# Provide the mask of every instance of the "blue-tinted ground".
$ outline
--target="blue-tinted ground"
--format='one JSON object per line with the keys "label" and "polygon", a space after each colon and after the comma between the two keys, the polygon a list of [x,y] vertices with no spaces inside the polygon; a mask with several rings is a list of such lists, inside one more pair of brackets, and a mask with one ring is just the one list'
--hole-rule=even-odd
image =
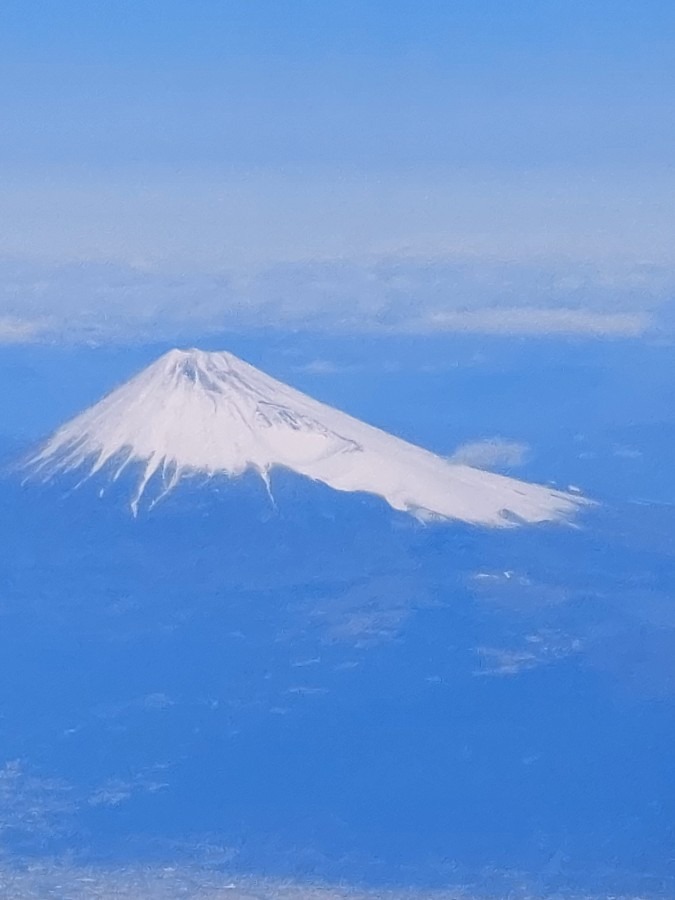
{"label": "blue-tinted ground", "polygon": [[[276,509],[256,478],[187,487],[133,521],[123,484],[99,497],[100,484],[25,485],[8,470],[0,488],[0,839],[9,860],[63,856],[115,867],[160,861],[209,862],[227,871],[378,886],[470,884],[500,896],[515,879],[543,895],[558,888],[672,897],[675,806],[675,542],[671,348],[643,344],[394,339],[348,342],[282,336],[264,339],[228,337],[199,344],[233,351],[327,402],[444,454],[467,441],[498,437],[527,445],[529,451],[513,475],[578,486],[601,502],[573,527],[551,527],[495,532],[455,525],[424,527],[369,497],[340,495],[280,472],[272,482]],[[0,429],[7,461],[164,350],[156,347],[127,349],[12,348],[0,354]]]}

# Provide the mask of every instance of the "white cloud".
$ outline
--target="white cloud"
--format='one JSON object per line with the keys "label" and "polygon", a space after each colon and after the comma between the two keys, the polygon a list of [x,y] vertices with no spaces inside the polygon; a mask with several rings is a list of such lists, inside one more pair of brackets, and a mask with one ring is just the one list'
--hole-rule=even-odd
{"label": "white cloud", "polygon": [[496,438],[465,443],[457,448],[450,458],[452,462],[460,463],[486,469],[497,468],[510,468],[523,465],[529,455],[530,449],[528,445],[524,443]]}
{"label": "white cloud", "polygon": [[338,374],[344,372],[345,368],[332,361],[324,359],[314,359],[303,365],[296,367],[296,371],[300,371],[312,375],[327,375]]}
{"label": "white cloud", "polygon": [[496,334],[525,335],[584,335],[598,337],[637,337],[646,332],[650,325],[651,317],[646,312],[604,312],[569,308],[508,307],[504,308],[481,308],[469,310],[449,310],[432,313],[420,322],[420,330]]}
{"label": "white cloud", "polygon": [[616,446],[613,451],[613,455],[619,458],[636,460],[641,459],[643,455],[640,450],[632,447],[624,446]]}
{"label": "white cloud", "polygon": [[0,316],[0,344],[25,343],[32,341],[39,337],[45,330],[45,325],[40,322],[36,322],[28,320],[24,321],[17,318]]}
{"label": "white cloud", "polygon": [[[213,332],[271,327],[321,332],[360,333],[464,333],[539,336],[545,335],[614,338],[673,333],[675,320],[669,310],[675,290],[675,274],[652,267],[612,271],[568,263],[516,263],[483,258],[445,257],[435,258],[400,256],[316,260],[217,271],[186,270],[178,274],[165,269],[140,268],[116,263],[57,265],[0,260],[0,343],[47,339],[76,341],[183,340]],[[315,373],[326,372],[330,362],[315,360]]]}

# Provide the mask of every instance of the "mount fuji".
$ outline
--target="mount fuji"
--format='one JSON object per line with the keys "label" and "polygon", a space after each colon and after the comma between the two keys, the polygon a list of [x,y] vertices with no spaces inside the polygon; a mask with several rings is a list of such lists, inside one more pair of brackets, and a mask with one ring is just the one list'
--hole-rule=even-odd
{"label": "mount fuji", "polygon": [[[476,897],[675,897],[672,855],[675,658],[675,509],[670,501],[675,487],[669,464],[673,427],[667,350],[621,345],[491,344],[486,361],[477,362],[485,342],[399,341],[358,345],[298,334],[261,346],[258,336],[236,335],[244,358],[266,358],[281,372],[291,359],[334,359],[346,371],[303,376],[307,391],[372,423],[393,423],[395,437],[314,400],[226,353],[129,348],[34,345],[0,353],[4,406],[0,409],[0,518],[0,886],[0,897],[119,893],[91,881],[101,871],[138,878],[128,896],[177,896],[180,877],[189,896],[227,894],[245,877],[247,897],[268,877],[280,885],[340,884],[340,898],[362,884],[371,898]],[[493,433],[512,436],[536,450],[524,469],[533,485],[454,463],[428,451]],[[546,487],[547,475],[583,486],[594,502]],[[519,522],[566,521],[577,511],[583,527],[514,526]],[[15,887],[14,870],[38,879],[27,896]],[[415,517],[452,523],[422,528]]]}
{"label": "mount fuji", "polygon": [[95,405],[62,426],[28,462],[32,472],[52,477],[59,473],[80,470],[86,479],[102,471],[114,482],[128,468],[140,468],[140,477],[130,504],[135,516],[150,482],[160,487],[153,503],[175,488],[181,479],[193,475],[237,477],[250,470],[258,473],[270,491],[270,473],[275,469],[285,469],[341,492],[363,492],[381,497],[395,510],[407,512],[422,520],[458,520],[492,527],[568,519],[586,500],[576,495],[450,462],[441,457],[332,408],[271,377],[228,352],[173,349]]}

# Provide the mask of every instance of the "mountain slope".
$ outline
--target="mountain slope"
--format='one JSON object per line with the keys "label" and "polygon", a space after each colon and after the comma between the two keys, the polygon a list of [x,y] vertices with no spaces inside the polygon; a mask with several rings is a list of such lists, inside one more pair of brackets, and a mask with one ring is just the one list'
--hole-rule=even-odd
{"label": "mountain slope", "polygon": [[182,477],[195,474],[237,476],[254,469],[268,485],[271,469],[282,467],[340,491],[372,493],[383,498],[391,507],[424,518],[456,519],[481,525],[504,526],[568,518],[585,500],[561,492],[450,462],[322,403],[270,377],[229,353],[172,350],[98,403],[61,427],[31,460],[32,470],[48,476],[81,468],[86,477],[105,469],[115,481],[128,466],[141,466],[142,474],[131,505],[134,513],[151,479],[160,477],[164,493],[173,489]]}

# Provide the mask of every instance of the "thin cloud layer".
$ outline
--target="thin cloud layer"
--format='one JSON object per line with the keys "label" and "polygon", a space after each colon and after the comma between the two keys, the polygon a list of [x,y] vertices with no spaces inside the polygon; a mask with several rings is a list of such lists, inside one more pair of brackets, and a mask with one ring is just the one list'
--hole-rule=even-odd
{"label": "thin cloud layer", "polygon": [[530,450],[529,445],[519,442],[497,438],[465,443],[456,449],[450,458],[452,462],[462,463],[479,468],[491,469],[514,468],[523,465],[529,456]]}
{"label": "thin cloud layer", "polygon": [[538,335],[583,335],[599,337],[637,337],[645,333],[650,325],[650,316],[642,312],[598,312],[567,308],[550,309],[534,307],[518,308],[484,308],[433,313],[428,324],[430,330],[491,334]]}
{"label": "thin cloud layer", "polygon": [[19,318],[0,316],[0,344],[26,343],[37,339],[44,331],[44,323],[28,320],[23,321]]}
{"label": "thin cloud layer", "polygon": [[651,333],[671,333],[675,324],[670,308],[675,288],[675,274],[656,266],[601,268],[590,264],[505,262],[482,258],[426,258],[399,256],[304,261],[214,272],[196,270],[179,273],[115,263],[91,263],[56,265],[0,260],[0,343],[47,340],[121,342],[154,339],[177,339],[229,329],[240,330],[271,327],[333,333],[463,333],[535,336],[550,335],[595,338],[632,338]]}

